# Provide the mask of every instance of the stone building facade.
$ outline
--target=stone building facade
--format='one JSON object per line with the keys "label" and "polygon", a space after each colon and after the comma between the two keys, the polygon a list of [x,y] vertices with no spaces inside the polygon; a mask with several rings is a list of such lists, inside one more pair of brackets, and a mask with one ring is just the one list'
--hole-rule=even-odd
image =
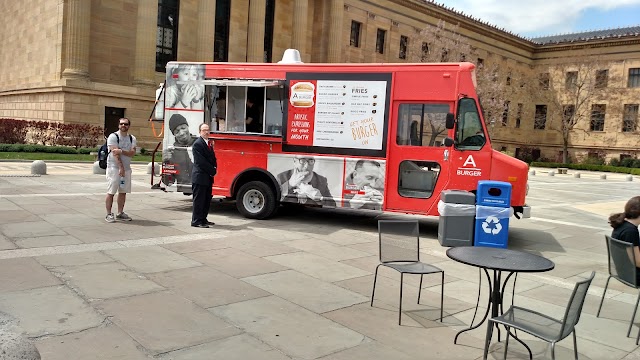
{"label": "stone building facade", "polygon": [[[163,67],[167,60],[198,61],[277,62],[287,48],[299,48],[303,62],[407,62],[413,60],[405,54],[411,51],[422,51],[422,43],[415,38],[427,24],[436,24],[440,21],[458,25],[458,31],[474,48],[474,56],[465,60],[477,63],[481,60],[528,71],[550,68],[555,81],[563,81],[564,74],[554,73],[553,66],[566,61],[578,63],[595,56],[607,62],[612,81],[609,86],[618,88],[620,95],[614,99],[592,99],[595,104],[608,104],[603,126],[592,131],[588,121],[577,125],[570,138],[570,153],[573,158],[596,152],[604,153],[608,157],[634,155],[639,146],[637,126],[626,126],[634,117],[619,109],[635,109],[635,122],[638,118],[637,105],[640,99],[640,42],[639,30],[591,35],[577,34],[563,38],[526,39],[451,9],[423,0],[32,0],[4,3],[5,20],[0,26],[4,38],[0,76],[0,118],[8,118],[92,123],[113,131],[118,118],[124,115],[132,119],[132,131],[148,149],[160,140],[148,122],[157,86],[164,78]],[[540,109],[544,97],[534,95],[511,99],[506,121],[489,125],[495,148],[514,153],[524,148],[536,148],[538,156],[556,160],[563,141],[551,118],[545,129],[535,129],[536,109]]]}

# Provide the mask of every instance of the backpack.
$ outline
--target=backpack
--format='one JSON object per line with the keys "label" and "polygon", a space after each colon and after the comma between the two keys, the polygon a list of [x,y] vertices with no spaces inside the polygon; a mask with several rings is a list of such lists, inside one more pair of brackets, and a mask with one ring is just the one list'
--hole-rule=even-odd
{"label": "backpack", "polygon": [[[111,151],[109,149],[107,144],[107,140],[105,142],[98,150],[98,163],[100,168],[102,169],[106,169],[107,167],[107,158]],[[118,134],[114,132],[115,135],[117,139],[118,145],[119,143],[119,138]],[[132,135],[130,134],[129,133],[130,141],[133,142]]]}

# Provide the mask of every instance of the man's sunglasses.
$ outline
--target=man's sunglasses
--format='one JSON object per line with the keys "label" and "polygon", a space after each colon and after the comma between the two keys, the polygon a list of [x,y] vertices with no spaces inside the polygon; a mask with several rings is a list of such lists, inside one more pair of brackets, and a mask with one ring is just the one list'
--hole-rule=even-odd
{"label": "man's sunglasses", "polygon": [[129,123],[119,123],[119,125],[131,126],[130,125]]}

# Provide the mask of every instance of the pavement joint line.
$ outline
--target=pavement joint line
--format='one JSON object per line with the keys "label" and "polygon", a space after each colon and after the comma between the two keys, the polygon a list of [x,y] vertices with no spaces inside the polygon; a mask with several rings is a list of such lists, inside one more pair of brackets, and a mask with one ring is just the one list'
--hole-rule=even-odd
{"label": "pavement joint line", "polygon": [[86,244],[80,244],[45,247],[22,249],[16,249],[0,251],[0,259],[6,259],[30,257],[49,255],[55,255],[107,250],[119,249],[177,243],[199,240],[222,238],[227,237],[226,232],[222,231],[221,232],[211,233],[190,234],[142,239],[127,240]]}
{"label": "pavement joint line", "polygon": [[[98,193],[54,193],[56,194],[51,193],[31,194],[6,194],[0,195],[0,199],[3,198],[15,198],[38,197],[55,197],[78,196],[87,196],[106,195],[106,192],[102,192]],[[132,197],[136,194],[159,194],[159,191],[149,191],[145,192],[132,192]]]}
{"label": "pavement joint line", "polygon": [[591,229],[603,231],[609,230],[609,227],[600,227],[592,226],[581,224],[564,221],[558,220],[549,219],[537,217],[531,217],[530,220],[545,222],[547,222],[556,224],[573,226],[582,228],[586,228]]}

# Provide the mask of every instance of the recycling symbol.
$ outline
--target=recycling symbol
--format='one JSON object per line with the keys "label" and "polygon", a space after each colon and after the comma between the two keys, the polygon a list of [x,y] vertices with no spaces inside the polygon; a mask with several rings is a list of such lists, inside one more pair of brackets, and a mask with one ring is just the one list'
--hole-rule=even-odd
{"label": "recycling symbol", "polygon": [[487,234],[491,234],[496,235],[501,231],[502,227],[499,221],[499,219],[494,216],[488,216],[484,222],[482,224],[483,231]]}

